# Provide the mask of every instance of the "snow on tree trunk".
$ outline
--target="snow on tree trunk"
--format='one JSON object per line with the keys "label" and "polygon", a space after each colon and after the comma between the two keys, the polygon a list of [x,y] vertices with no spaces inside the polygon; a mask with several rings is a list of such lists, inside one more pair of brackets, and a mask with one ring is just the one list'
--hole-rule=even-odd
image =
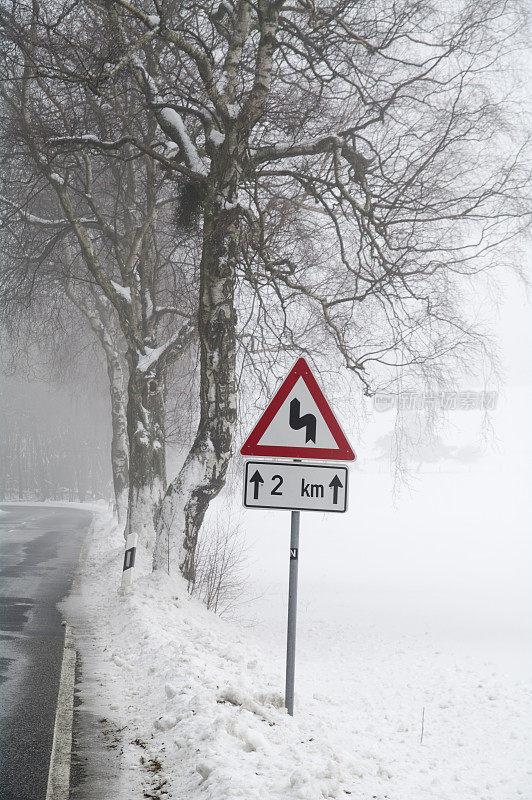
{"label": "snow on tree trunk", "polygon": [[155,540],[154,514],[160,505],[166,482],[164,414],[164,394],[165,388],[164,375],[157,375],[154,369],[146,372],[139,368],[137,355],[135,352],[130,360],[130,376],[128,386],[127,424],[129,447],[129,496],[126,538],[130,534],[136,534],[139,544],[152,550]]}
{"label": "snow on tree trunk", "polygon": [[227,469],[232,453],[232,440],[236,417],[235,353],[236,349],[236,313],[234,307],[235,271],[238,214],[235,204],[238,175],[233,163],[229,173],[211,184],[205,203],[198,325],[200,348],[200,420],[194,442],[179,474],[168,487],[157,518],[157,536],[153,562],[154,569],[166,569],[179,568],[189,584],[193,582],[195,573],[194,559],[198,533],[208,506],[224,486]]}

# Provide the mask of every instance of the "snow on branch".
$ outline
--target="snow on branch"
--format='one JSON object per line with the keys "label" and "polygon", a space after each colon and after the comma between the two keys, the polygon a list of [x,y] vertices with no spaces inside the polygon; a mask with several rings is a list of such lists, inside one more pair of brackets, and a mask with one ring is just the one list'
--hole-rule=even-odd
{"label": "snow on branch", "polygon": [[161,21],[159,16],[148,14],[127,0],[118,0],[119,5],[131,12],[134,16],[145,24],[151,29],[155,29],[159,27]]}
{"label": "snow on branch", "polygon": [[330,135],[313,141],[286,145],[275,145],[256,148],[253,158],[255,164],[304,156],[309,156],[338,151],[354,168],[364,174],[367,170],[371,162],[366,157],[359,153],[339,135]]}
{"label": "snow on branch", "polygon": [[134,136],[126,135],[116,140],[112,141],[103,140],[92,134],[86,134],[78,136],[71,136],[53,137],[49,139],[47,143],[52,146],[71,145],[88,145],[103,150],[117,150],[126,145],[130,144],[139,150],[165,166],[167,168],[181,173],[187,177],[195,179],[203,178],[205,173],[200,175],[195,171],[184,165],[168,159],[154,148],[149,146],[140,139]]}
{"label": "snow on branch", "polygon": [[73,136],[51,137],[48,141],[48,145],[57,146],[68,144],[77,144],[81,145],[85,144],[94,145],[104,150],[118,149],[124,145],[133,142],[134,137],[129,136],[125,136],[113,141],[104,140],[92,134],[85,134],[83,135]]}
{"label": "snow on branch", "polygon": [[125,287],[111,279],[111,283],[116,292],[129,303],[131,303],[131,291],[129,287]]}
{"label": "snow on branch", "polygon": [[163,344],[156,348],[145,347],[145,353],[139,357],[137,368],[140,372],[146,372],[156,364],[164,360],[168,363],[181,356],[187,348],[196,332],[196,325],[194,320],[190,319]]}
{"label": "snow on branch", "polygon": [[145,82],[151,105],[154,107],[158,123],[165,134],[177,145],[184,156],[187,166],[199,175],[205,177],[208,173],[200,157],[198,152],[187,131],[182,118],[176,109],[167,106],[159,94],[158,88],[154,80],[136,55],[131,61],[141,73]]}
{"label": "snow on branch", "polygon": [[156,306],[153,310],[153,317],[159,318],[164,315],[169,314],[176,315],[188,318],[190,316],[178,308],[174,306]]}
{"label": "snow on branch", "polygon": [[205,177],[208,173],[200,157],[196,148],[187,132],[183,121],[179,113],[172,108],[166,107],[159,111],[159,122],[165,133],[169,136],[179,145],[183,152],[188,167],[194,171]]}
{"label": "snow on branch", "polygon": [[[22,220],[30,224],[56,229],[60,229],[70,224],[67,219],[52,219],[40,217],[30,213],[19,207],[7,198],[0,196],[0,202],[4,203],[12,208]],[[96,219],[82,218],[78,221],[83,224],[89,226],[96,226],[99,224]],[[5,222],[1,227],[6,227]]]}

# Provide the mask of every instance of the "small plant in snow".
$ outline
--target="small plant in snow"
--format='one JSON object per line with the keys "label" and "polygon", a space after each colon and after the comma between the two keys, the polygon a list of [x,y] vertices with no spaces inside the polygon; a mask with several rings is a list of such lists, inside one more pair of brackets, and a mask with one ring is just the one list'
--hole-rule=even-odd
{"label": "small plant in snow", "polygon": [[241,526],[230,518],[224,520],[219,518],[213,523],[204,525],[199,536],[195,559],[195,577],[191,590],[191,594],[204,602],[207,608],[222,616],[226,615],[234,608],[242,594],[245,584],[244,567],[245,553],[241,535]]}

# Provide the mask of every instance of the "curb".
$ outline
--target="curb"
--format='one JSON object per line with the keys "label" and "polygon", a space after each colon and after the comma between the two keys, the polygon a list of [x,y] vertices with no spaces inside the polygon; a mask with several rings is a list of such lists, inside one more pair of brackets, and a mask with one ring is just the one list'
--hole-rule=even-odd
{"label": "curb", "polygon": [[72,740],[76,654],[73,635],[69,627],[65,625],[65,639],[54,728],[53,742],[51,754],[46,796],[46,800],[68,800],[70,792],[70,775]]}

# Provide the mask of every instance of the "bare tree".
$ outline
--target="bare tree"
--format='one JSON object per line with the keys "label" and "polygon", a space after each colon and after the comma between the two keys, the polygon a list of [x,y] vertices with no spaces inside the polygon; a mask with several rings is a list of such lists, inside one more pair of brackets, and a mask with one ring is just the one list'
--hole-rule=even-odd
{"label": "bare tree", "polygon": [[210,609],[221,616],[226,616],[235,610],[242,598],[246,583],[244,574],[245,550],[241,539],[239,522],[231,515],[224,520],[218,519],[210,526],[206,524],[202,528],[198,541],[195,554],[195,568],[194,581],[191,589],[193,594],[201,600]]}
{"label": "bare tree", "polygon": [[3,208],[3,230],[5,267],[0,282],[0,297],[6,332],[20,359],[22,352],[36,336],[42,342],[40,357],[46,352],[57,374],[65,374],[70,368],[70,363],[63,363],[65,348],[57,348],[57,358],[53,358],[56,336],[74,336],[79,341],[85,334],[85,328],[75,311],[80,312],[90,326],[105,354],[109,386],[112,428],[110,451],[116,509],[119,521],[125,521],[127,512],[128,478],[128,448],[126,414],[126,389],[124,361],[121,355],[122,345],[115,316],[105,299],[97,294],[90,283],[75,281],[72,277],[73,254],[66,235],[68,224],[64,219],[55,220],[27,212],[28,199],[18,186],[14,186],[5,176],[4,188],[10,195],[10,201],[4,196],[0,201]]}
{"label": "bare tree", "polygon": [[[179,3],[117,0],[105,4],[73,3],[51,11],[16,3],[20,15],[8,14],[12,38],[24,58],[25,87],[33,70],[43,85],[76,86],[103,115],[124,76],[135,81],[144,103],[140,130],[133,130],[129,120],[115,116],[111,130],[102,131],[91,116],[67,113],[60,136],[55,128],[44,135],[48,148],[39,158],[66,214],[73,222],[81,249],[90,254],[92,245],[77,220],[66,176],[58,178],[54,164],[79,152],[142,154],[145,164],[160,165],[201,211],[201,258],[199,267],[200,417],[196,437],[180,472],[167,488],[158,516],[154,564],[158,569],[174,563],[193,581],[196,539],[208,504],[224,485],[236,421],[237,334],[242,333],[244,365],[259,357],[262,364],[274,363],[280,350],[305,349],[310,335],[320,354],[352,371],[367,394],[393,380],[397,372],[439,381],[443,366],[468,358],[483,343],[460,301],[460,284],[492,265],[523,225],[525,173],[521,146],[505,112],[504,86],[494,80],[521,24],[518,8],[501,0],[481,0],[442,10],[406,0],[380,4],[342,0],[323,2],[270,0]],[[90,271],[124,320],[129,307],[94,263]],[[140,337],[131,344],[131,362],[153,365],[154,347]],[[95,29],[112,31],[115,50],[93,48]],[[22,41],[30,25],[32,45]],[[180,348],[187,329],[177,334]]]}
{"label": "bare tree", "polygon": [[[39,25],[39,7],[34,5],[26,18],[12,17],[6,51],[11,79],[4,84],[6,160],[8,167],[4,184],[4,225],[11,241],[10,262],[3,274],[4,299],[18,300],[22,292],[35,299],[36,282],[63,292],[85,316],[106,352],[114,430],[112,453],[118,502],[121,508],[130,473],[127,532],[134,531],[144,545],[154,547],[154,515],[166,486],[164,417],[167,368],[185,352],[193,338],[195,323],[189,311],[188,287],[180,282],[186,259],[180,259],[180,269],[168,270],[178,244],[173,237],[155,234],[160,218],[174,213],[160,192],[166,177],[157,171],[152,160],[130,147],[113,154],[95,152],[85,143],[51,155],[42,134],[75,130],[79,108],[98,130],[112,135],[116,119],[135,130],[142,125],[135,115],[135,100],[127,79],[114,89],[111,106],[103,111],[91,99],[89,89],[54,80],[54,69],[61,73],[63,49],[50,47]],[[128,369],[127,408],[125,412],[122,346],[126,351]],[[148,143],[153,135],[153,122],[144,134]],[[36,52],[44,58],[37,64]],[[128,444],[125,448],[126,424]]]}

